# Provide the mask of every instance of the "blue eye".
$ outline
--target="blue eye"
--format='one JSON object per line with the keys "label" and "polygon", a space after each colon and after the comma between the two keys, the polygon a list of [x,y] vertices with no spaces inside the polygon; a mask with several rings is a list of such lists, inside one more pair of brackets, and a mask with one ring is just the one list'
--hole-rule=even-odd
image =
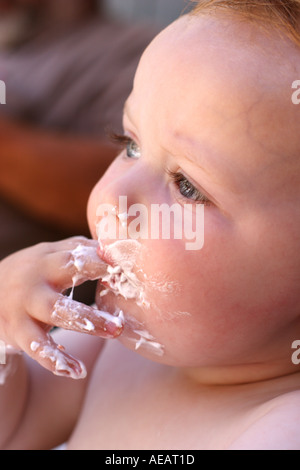
{"label": "blue eye", "polygon": [[121,135],[114,133],[110,133],[109,136],[111,141],[120,145],[124,149],[126,149],[126,154],[128,158],[137,159],[141,158],[141,152],[140,148],[136,142],[128,136],[126,135]]}
{"label": "blue eye", "polygon": [[136,142],[129,138],[126,146],[127,156],[127,157],[135,159],[139,159],[141,156],[141,152],[140,148],[137,144]]}
{"label": "blue eye", "polygon": [[183,174],[174,172],[168,172],[178,189],[181,195],[185,198],[206,205],[212,204],[210,200],[197,189]]}

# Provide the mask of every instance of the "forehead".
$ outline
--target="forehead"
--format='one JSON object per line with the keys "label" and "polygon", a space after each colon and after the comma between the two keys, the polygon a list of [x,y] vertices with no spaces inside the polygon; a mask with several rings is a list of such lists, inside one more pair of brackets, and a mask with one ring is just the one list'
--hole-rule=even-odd
{"label": "forehead", "polygon": [[[232,19],[221,18],[184,16],[163,31],[150,45],[142,57],[136,80],[142,75],[142,81],[151,69],[151,81],[156,81],[155,86],[160,82],[160,86],[167,85],[164,77],[171,81],[173,85],[177,85],[186,89],[194,81],[193,93],[203,93],[202,86],[208,89],[214,88],[218,92],[220,85],[238,101],[246,97],[245,86],[253,99],[263,92],[268,94],[275,93],[279,94],[287,85],[290,98],[291,81],[295,80],[300,74],[300,50],[288,40],[281,37],[275,32],[262,31],[258,26]],[[172,90],[178,91],[176,86]]]}
{"label": "forehead", "polygon": [[243,163],[254,167],[270,154],[273,158],[277,155],[279,163],[282,158],[294,157],[299,151],[298,129],[300,122],[300,108],[292,104],[292,84],[300,75],[300,54],[296,46],[273,33],[261,32],[257,27],[229,19],[219,18],[186,16],[176,22],[160,34],[152,43],[143,55],[136,76],[133,94],[129,100],[134,114],[141,124],[150,127],[149,121],[156,117],[151,125],[159,137],[166,139],[170,132],[195,139],[201,142],[203,147],[212,154],[219,154],[221,145],[224,160],[232,157],[233,149],[239,159],[243,151]]}

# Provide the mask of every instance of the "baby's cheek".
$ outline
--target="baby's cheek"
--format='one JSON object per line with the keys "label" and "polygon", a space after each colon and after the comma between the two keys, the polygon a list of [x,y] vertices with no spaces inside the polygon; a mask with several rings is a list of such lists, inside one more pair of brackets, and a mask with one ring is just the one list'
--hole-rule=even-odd
{"label": "baby's cheek", "polygon": [[[199,288],[195,274],[195,260],[186,260],[180,249],[173,249],[177,242],[168,244],[162,242],[159,248],[156,244],[156,249],[148,252],[154,254],[142,264],[145,275],[145,297],[149,306],[136,312],[137,317],[141,320],[150,333],[163,345],[165,353],[164,360],[172,364],[190,354],[191,336],[195,340],[199,330],[198,299],[195,293],[199,293]],[[164,244],[167,248],[164,252]]]}
{"label": "baby's cheek", "polygon": [[[186,291],[192,300],[189,289],[185,289],[182,277],[186,275],[185,270],[179,270],[176,266],[180,259],[178,249],[176,258],[171,254],[175,252],[167,243],[154,243],[149,241],[144,243],[128,240],[126,241],[117,241],[105,247],[106,254],[111,254],[114,260],[118,260],[119,264],[122,268],[120,275],[116,267],[110,269],[107,278],[103,279],[99,285],[96,298],[98,307],[113,314],[118,311],[122,310],[125,320],[125,330],[120,340],[127,346],[148,357],[155,359],[167,358],[172,348],[172,343],[182,333],[181,324],[176,329],[176,324],[183,319],[191,320],[190,305],[185,299]],[[167,245],[167,251],[162,250]]]}
{"label": "baby's cheek", "polygon": [[[221,300],[222,284],[218,282],[218,275],[216,271],[213,277],[209,271],[208,254],[203,251],[187,252],[178,240],[165,245],[162,240],[156,249],[148,252],[154,253],[143,266],[147,275],[145,295],[150,304],[150,309],[143,312],[144,321],[152,335],[164,346],[165,352],[164,360],[171,365],[189,366],[206,365],[208,361],[213,360],[218,354],[219,347],[228,347],[228,338],[232,333],[233,324],[230,320],[230,308],[227,312],[223,311],[223,304]],[[215,302],[211,301],[216,297]]]}
{"label": "baby's cheek", "polygon": [[88,223],[91,235],[93,239],[97,239],[96,228],[96,214],[98,203],[99,183],[98,183],[91,192],[87,206],[87,215]]}

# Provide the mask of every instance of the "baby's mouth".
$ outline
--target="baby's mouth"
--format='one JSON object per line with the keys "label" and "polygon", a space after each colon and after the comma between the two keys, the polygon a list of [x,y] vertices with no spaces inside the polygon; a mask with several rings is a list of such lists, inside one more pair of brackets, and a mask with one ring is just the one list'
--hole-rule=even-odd
{"label": "baby's mouth", "polygon": [[97,253],[98,255],[104,263],[110,266],[113,266],[114,264],[114,263],[111,257],[107,255],[106,251],[103,245],[101,246],[99,245],[97,249]]}
{"label": "baby's mouth", "polygon": [[[134,240],[121,240],[114,243],[104,246],[100,244],[98,252],[99,256],[107,265],[107,275],[102,278],[100,282],[104,287],[97,295],[102,298],[111,293],[120,298],[133,301],[138,307],[149,308],[151,304],[146,300],[145,293],[145,281],[139,280],[135,273],[136,267],[136,261],[141,249],[140,244]],[[162,356],[164,353],[164,348],[145,328],[144,324],[135,317],[125,312],[119,308],[116,308],[112,298],[110,296],[105,302],[107,309],[114,310],[113,315],[120,317],[124,323],[124,329],[120,339],[123,342],[134,345],[135,350],[141,349],[144,352],[157,356]],[[97,303],[101,303],[99,297]],[[130,310],[132,313],[132,303]]]}
{"label": "baby's mouth", "polygon": [[134,240],[119,240],[111,244],[104,246],[100,245],[99,248],[98,253],[100,257],[107,265],[107,273],[101,280],[101,284],[106,288],[100,292],[100,296],[102,297],[111,292],[118,296],[120,296],[126,300],[133,300],[140,307],[144,307],[148,308],[150,305],[145,296],[145,283],[140,280],[135,273],[136,267],[136,261],[141,249],[140,244]]}

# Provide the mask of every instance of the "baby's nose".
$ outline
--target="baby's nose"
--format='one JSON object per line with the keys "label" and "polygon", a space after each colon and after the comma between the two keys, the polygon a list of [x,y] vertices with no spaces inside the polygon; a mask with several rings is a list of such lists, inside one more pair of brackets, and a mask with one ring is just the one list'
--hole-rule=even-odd
{"label": "baby's nose", "polygon": [[113,177],[108,184],[101,188],[101,192],[98,199],[100,204],[108,204],[111,208],[112,215],[116,216],[124,226],[125,225],[128,217],[128,208],[133,206],[136,204],[143,204],[146,206],[153,201],[154,181],[154,176],[145,163],[138,161],[133,165],[129,166],[126,170],[113,176]]}

